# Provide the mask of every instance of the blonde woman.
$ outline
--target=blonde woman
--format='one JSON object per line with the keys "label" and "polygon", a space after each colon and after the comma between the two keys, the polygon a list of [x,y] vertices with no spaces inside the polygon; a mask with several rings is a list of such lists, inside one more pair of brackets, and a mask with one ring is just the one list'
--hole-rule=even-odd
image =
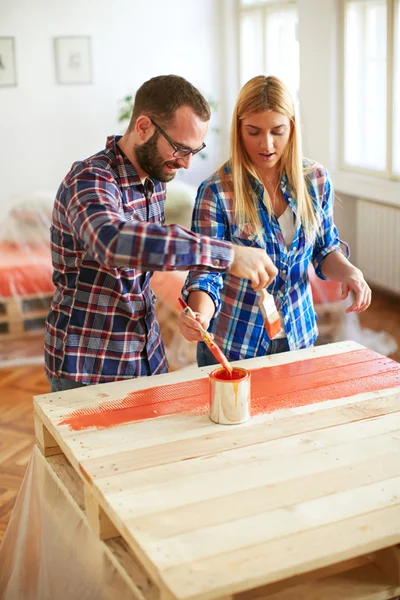
{"label": "blonde woman", "polygon": [[347,311],[362,312],[370,305],[371,292],[361,272],[347,260],[349,253],[347,245],[340,240],[333,219],[334,196],[330,177],[323,166],[303,157],[300,130],[292,99],[284,83],[275,77],[257,76],[245,84],[241,90],[233,114],[230,159],[199,187],[192,219],[192,230],[197,233],[251,247],[264,248],[277,269],[277,275],[267,288],[274,297],[281,319],[282,330],[273,340],[269,339],[264,328],[254,281],[238,278],[231,274],[190,272],[183,290],[183,296],[196,315],[196,320],[185,314],[180,315],[179,325],[181,333],[190,341],[198,341],[198,365],[203,366],[217,362],[201,341],[198,323],[213,333],[216,342],[231,361],[309,347],[318,335],[307,269],[312,262],[318,277],[342,282],[342,299],[352,291],[355,299]]}

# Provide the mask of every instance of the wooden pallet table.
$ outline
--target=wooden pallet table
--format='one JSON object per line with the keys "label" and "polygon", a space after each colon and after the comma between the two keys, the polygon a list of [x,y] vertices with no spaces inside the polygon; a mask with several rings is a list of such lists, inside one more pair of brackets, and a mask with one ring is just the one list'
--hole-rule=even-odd
{"label": "wooden pallet table", "polygon": [[236,426],[215,425],[207,416],[209,367],[39,396],[34,399],[36,437],[48,468],[76,509],[82,512],[131,588],[132,598],[170,600],[265,600],[385,600],[400,594],[400,446],[400,365],[355,343],[345,342],[236,363],[251,370],[253,417],[248,423]]}

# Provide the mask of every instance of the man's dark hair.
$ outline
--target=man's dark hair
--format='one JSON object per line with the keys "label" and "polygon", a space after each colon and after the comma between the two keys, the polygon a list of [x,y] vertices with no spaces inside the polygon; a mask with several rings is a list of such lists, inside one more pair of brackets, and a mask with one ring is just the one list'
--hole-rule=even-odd
{"label": "man's dark hair", "polygon": [[154,77],[143,84],[136,92],[129,130],[133,129],[137,119],[140,115],[144,114],[158,122],[167,126],[174,117],[175,113],[180,106],[189,106],[198,117],[203,121],[208,121],[211,115],[208,103],[196,87],[182,77],[175,75],[164,75]]}

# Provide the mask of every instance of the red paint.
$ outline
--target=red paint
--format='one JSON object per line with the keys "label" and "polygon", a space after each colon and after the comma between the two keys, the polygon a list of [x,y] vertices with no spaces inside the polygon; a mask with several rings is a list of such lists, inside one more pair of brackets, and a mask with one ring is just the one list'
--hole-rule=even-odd
{"label": "red paint", "polygon": [[[370,350],[365,349],[277,366],[251,370],[251,402],[253,415],[279,409],[306,405],[326,400],[348,397],[356,394],[400,386],[400,364]],[[125,399],[100,403],[97,407],[75,411],[67,416],[59,425],[65,424],[75,431],[93,427],[101,429],[136,421],[180,413],[197,414],[207,414],[209,410],[209,382],[207,378],[159,387],[130,393]]]}
{"label": "red paint", "polygon": [[266,318],[264,321],[264,326],[266,331],[269,338],[269,339],[273,339],[281,330],[280,320],[279,318],[271,322],[269,322]]}
{"label": "red paint", "polygon": [[249,376],[249,371],[239,368],[233,368],[231,374],[224,369],[219,369],[212,371],[209,375],[209,377],[218,381],[237,381],[242,380]]}
{"label": "red paint", "polygon": [[223,367],[228,379],[232,377],[233,370],[227,359],[218,346],[210,340],[204,339],[207,346],[213,355],[216,359]]}

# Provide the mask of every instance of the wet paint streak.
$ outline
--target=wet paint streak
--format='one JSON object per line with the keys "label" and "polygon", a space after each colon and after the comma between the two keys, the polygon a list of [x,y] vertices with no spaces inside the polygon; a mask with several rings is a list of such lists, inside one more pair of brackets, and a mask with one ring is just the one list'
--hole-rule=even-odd
{"label": "wet paint streak", "polygon": [[[284,408],[294,407],[342,397],[347,397],[364,392],[395,387],[400,385],[400,364],[370,350],[359,350],[332,356],[313,359],[283,365],[251,370],[252,415]],[[122,400],[109,401],[92,408],[74,411],[58,424],[67,425],[73,430],[81,430],[94,427],[100,429],[146,419],[182,413],[191,414],[206,414],[209,410],[209,378],[173,384],[130,393]]]}
{"label": "wet paint streak", "polygon": [[[189,397],[176,398],[166,399],[153,404],[137,405],[134,393],[130,394],[113,408],[109,407],[108,403],[103,403],[93,409],[84,409],[75,411],[58,424],[61,425],[67,425],[73,430],[82,430],[93,427],[101,429],[136,421],[174,414],[185,413],[190,413],[204,407],[204,415],[208,410],[208,380],[204,380],[204,392],[199,395],[193,394]],[[200,380],[192,382],[198,391]],[[199,414],[202,414],[202,409]]]}

